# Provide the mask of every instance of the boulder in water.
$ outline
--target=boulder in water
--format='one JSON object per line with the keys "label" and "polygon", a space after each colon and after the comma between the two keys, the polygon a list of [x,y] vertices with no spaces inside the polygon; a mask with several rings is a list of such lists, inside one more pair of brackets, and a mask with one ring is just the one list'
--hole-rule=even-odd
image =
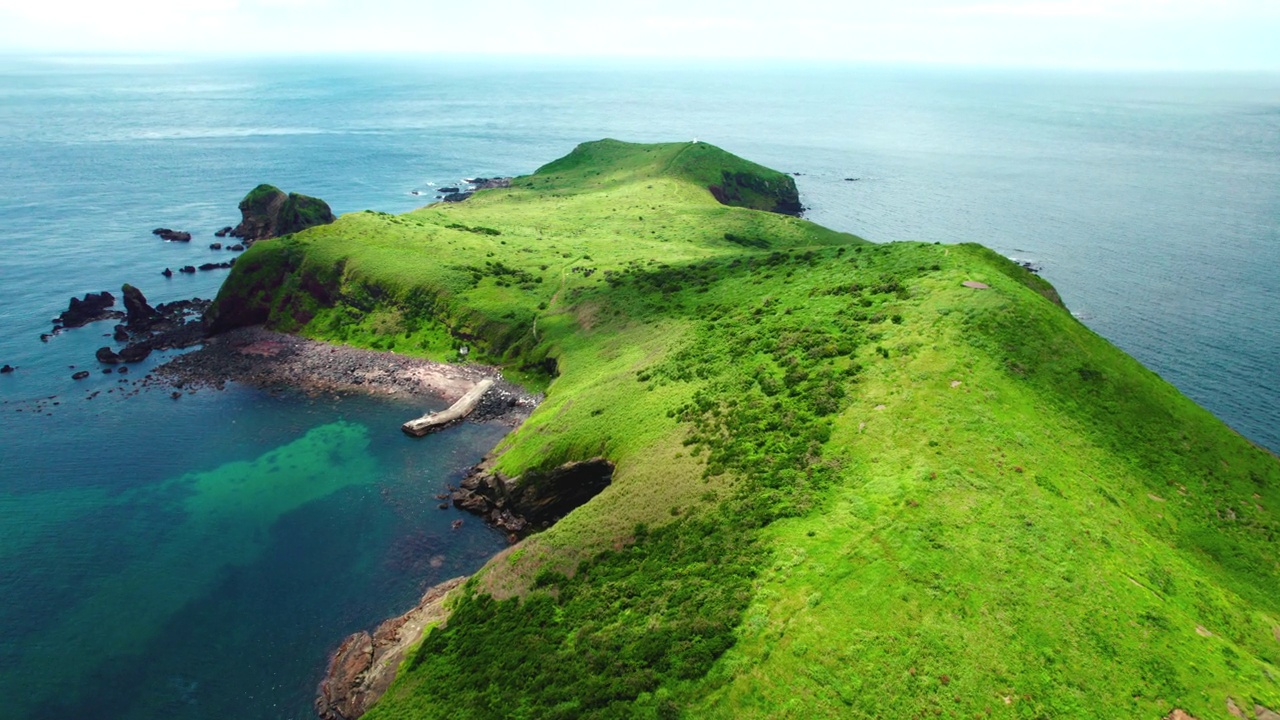
{"label": "boulder in water", "polygon": [[156,228],[151,232],[155,235],[166,241],[173,242],[189,242],[192,238],[191,233],[183,231],[177,231],[167,228]]}
{"label": "boulder in water", "polygon": [[123,298],[126,314],[126,323],[130,329],[144,329],[150,326],[160,315],[148,304],[144,295],[138,288],[126,283],[122,287]]}
{"label": "boulder in water", "polygon": [[152,350],[150,345],[134,343],[125,347],[119,352],[119,356],[122,362],[132,363],[141,361],[148,357]]}
{"label": "boulder in water", "polygon": [[70,299],[68,309],[59,315],[56,321],[66,328],[80,327],[90,322],[111,317],[110,307],[114,306],[115,298],[111,293],[105,291],[98,293],[87,293],[82,299],[74,297]]}

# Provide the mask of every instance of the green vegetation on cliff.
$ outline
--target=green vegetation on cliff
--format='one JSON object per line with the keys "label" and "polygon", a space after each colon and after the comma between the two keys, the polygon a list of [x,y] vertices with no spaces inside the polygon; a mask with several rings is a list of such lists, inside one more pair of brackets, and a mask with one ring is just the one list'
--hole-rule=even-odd
{"label": "green vegetation on cliff", "polygon": [[313,226],[334,222],[335,218],[328,204],[320,199],[296,193],[287,194],[270,184],[260,184],[248,193],[239,205],[243,221],[232,230],[232,235],[250,240],[270,238],[297,232]]}
{"label": "green vegetation on cliff", "polygon": [[599,455],[617,464],[612,486],[554,526],[495,558],[453,600],[452,618],[425,639],[369,718],[496,717],[861,717],[1160,718],[1181,707],[1200,719],[1228,717],[1226,705],[1280,707],[1280,464],[1070,316],[1048,284],[979,245],[873,244],[779,213],[797,202],[790,179],[705,144],[636,145],[601,140],[502,188],[398,216],[367,212],[253,247],[240,259],[211,312],[219,328],[255,321],[329,340],[456,361],[460,347],[547,391],[547,400],[498,450],[497,469],[512,477]]}

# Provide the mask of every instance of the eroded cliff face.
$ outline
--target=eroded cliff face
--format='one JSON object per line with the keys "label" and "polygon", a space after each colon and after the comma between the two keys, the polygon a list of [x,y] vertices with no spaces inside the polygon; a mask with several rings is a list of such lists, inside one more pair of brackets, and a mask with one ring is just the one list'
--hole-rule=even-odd
{"label": "eroded cliff face", "polygon": [[419,641],[428,627],[444,622],[448,614],[443,603],[448,593],[468,580],[465,576],[450,580],[430,588],[415,607],[403,615],[384,621],[371,633],[362,631],[349,636],[331,656],[326,674],[319,687],[314,709],[322,720],[354,720],[364,714],[383,695],[394,679],[396,671],[412,646]]}
{"label": "eroded cliff face", "polygon": [[287,194],[270,184],[261,184],[248,193],[239,205],[243,220],[229,233],[250,242],[290,234],[313,226],[332,223],[336,219],[327,203],[321,199],[295,193]]}
{"label": "eroded cliff face", "polygon": [[547,528],[603,491],[612,481],[615,466],[607,460],[597,457],[585,461],[569,462],[544,472],[527,472],[517,478],[508,478],[492,468],[489,460],[478,465],[451,495],[455,506],[481,516],[489,523],[510,533],[510,539],[514,540],[530,532]]}

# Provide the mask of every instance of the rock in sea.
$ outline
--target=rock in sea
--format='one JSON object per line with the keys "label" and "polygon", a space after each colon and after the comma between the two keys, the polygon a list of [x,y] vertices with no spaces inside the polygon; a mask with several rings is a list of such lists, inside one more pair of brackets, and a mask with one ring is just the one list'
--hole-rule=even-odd
{"label": "rock in sea", "polygon": [[110,316],[109,308],[115,304],[115,298],[111,293],[105,291],[98,293],[87,293],[82,299],[74,297],[70,299],[68,309],[60,314],[56,320],[67,328],[80,327],[90,322]]}
{"label": "rock in sea", "polygon": [[336,219],[327,203],[320,199],[296,193],[287,194],[275,187],[267,184],[261,184],[248,193],[239,205],[243,220],[228,234],[249,241],[277,237],[296,232],[317,225],[332,223]]}
{"label": "rock in sea", "polygon": [[155,235],[166,241],[173,242],[189,242],[192,237],[189,232],[177,231],[167,228],[156,228],[151,232]]}
{"label": "rock in sea", "polygon": [[147,302],[146,298],[138,288],[126,283],[122,287],[123,301],[126,312],[126,323],[130,329],[138,330],[147,329],[160,315]]}

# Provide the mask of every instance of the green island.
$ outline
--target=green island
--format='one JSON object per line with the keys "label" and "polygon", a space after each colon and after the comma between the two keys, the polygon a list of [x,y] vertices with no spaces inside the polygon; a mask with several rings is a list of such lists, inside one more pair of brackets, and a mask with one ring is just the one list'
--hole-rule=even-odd
{"label": "green island", "polygon": [[444,602],[449,617],[428,631],[367,718],[1065,718],[1266,717],[1280,702],[1280,463],[1074,318],[1048,283],[979,244],[871,243],[794,217],[800,203],[792,179],[704,143],[643,145],[607,140],[589,143],[505,187],[396,216],[368,211],[252,246],[235,266],[209,315],[215,329],[257,323],[319,339],[454,362],[484,360],[547,398],[494,452],[493,467],[505,477],[536,476],[573,461],[603,458],[614,466],[611,485],[557,523],[499,554]]}

